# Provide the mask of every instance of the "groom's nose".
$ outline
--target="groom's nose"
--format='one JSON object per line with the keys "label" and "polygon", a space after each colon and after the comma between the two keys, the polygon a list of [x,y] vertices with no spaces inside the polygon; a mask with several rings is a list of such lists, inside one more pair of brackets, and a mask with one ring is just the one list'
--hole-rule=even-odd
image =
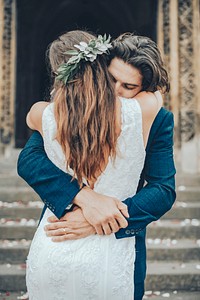
{"label": "groom's nose", "polygon": [[122,87],[120,82],[118,81],[116,81],[115,86],[115,91],[118,96],[122,96]]}

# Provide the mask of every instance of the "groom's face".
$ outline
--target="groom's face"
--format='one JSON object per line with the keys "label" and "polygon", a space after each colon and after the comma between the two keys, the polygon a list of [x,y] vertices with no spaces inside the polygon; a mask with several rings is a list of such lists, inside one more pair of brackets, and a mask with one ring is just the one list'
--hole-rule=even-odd
{"label": "groom's face", "polygon": [[138,94],[142,89],[142,76],[139,70],[129,64],[118,58],[113,58],[108,68],[109,71],[115,83],[115,87],[116,93],[118,96],[126,98],[134,98],[134,96]]}

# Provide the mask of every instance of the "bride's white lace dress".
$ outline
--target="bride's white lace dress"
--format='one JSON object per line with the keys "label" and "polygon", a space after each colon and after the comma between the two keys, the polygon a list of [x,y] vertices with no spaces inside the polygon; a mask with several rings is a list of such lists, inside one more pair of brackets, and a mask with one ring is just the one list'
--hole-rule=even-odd
{"label": "bride's white lace dress", "polygon": [[[78,240],[61,242],[59,243],[52,242],[50,237],[47,237],[44,231],[44,227],[47,223],[47,218],[53,214],[48,208],[42,219],[33,239],[27,260],[27,271],[26,280],[30,300],[133,300],[134,284],[135,238],[130,238],[116,239],[114,234],[107,236],[102,236],[94,235]],[[105,170],[100,176],[95,184],[94,189],[96,192],[117,198],[121,201],[135,194],[144,163],[145,155],[142,132],[142,116],[140,107],[138,103],[135,99],[125,99],[121,98],[121,115],[122,119],[121,132],[117,142],[118,154],[114,164],[110,159]],[[61,169],[71,174],[72,170],[66,171],[65,166],[65,159],[61,147],[55,139],[56,127],[53,108],[54,104],[52,102],[44,111],[42,119],[45,150],[51,161]]]}

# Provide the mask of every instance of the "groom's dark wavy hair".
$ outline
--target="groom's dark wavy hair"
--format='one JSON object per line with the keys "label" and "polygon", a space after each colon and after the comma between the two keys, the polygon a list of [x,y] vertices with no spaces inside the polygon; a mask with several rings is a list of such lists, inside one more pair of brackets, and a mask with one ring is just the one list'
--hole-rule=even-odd
{"label": "groom's dark wavy hair", "polygon": [[168,75],[163,63],[162,57],[157,45],[154,41],[147,37],[143,36],[134,35],[133,33],[124,33],[112,42],[113,48],[111,51],[110,56],[111,60],[116,57],[120,59],[138,69],[141,73],[143,77],[142,84],[142,90],[153,92],[157,90],[161,90],[163,92],[168,92],[170,87],[169,82]]}

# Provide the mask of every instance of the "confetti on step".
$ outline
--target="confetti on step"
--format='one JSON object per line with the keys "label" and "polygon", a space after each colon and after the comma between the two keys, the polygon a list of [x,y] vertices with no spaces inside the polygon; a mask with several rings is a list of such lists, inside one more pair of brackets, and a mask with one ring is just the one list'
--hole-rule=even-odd
{"label": "confetti on step", "polygon": [[199,220],[195,219],[192,219],[191,221],[191,225],[195,226],[199,226],[200,224]]}
{"label": "confetti on step", "polygon": [[176,245],[177,243],[177,239],[176,241],[175,239],[171,241],[171,243],[172,245]]}
{"label": "confetti on step", "polygon": [[147,291],[146,290],[145,295],[148,296],[152,295],[153,292],[151,291]]}
{"label": "confetti on step", "polygon": [[153,244],[153,239],[149,239],[148,237],[147,242],[149,244]]}
{"label": "confetti on step", "polygon": [[154,240],[155,245],[156,244],[160,244],[161,243],[161,239],[157,238]]}
{"label": "confetti on step", "polygon": [[17,299],[20,300],[28,300],[29,299],[28,294],[29,293],[26,293],[21,296],[18,296]]}
{"label": "confetti on step", "polygon": [[25,202],[25,203],[21,201],[7,202],[0,201],[0,208],[43,208],[44,204],[40,201],[35,201]]}
{"label": "confetti on step", "polygon": [[198,263],[196,266],[196,269],[200,270],[200,265]]}
{"label": "confetti on step", "polygon": [[199,247],[200,247],[200,240],[197,240],[196,242]]}
{"label": "confetti on step", "polygon": [[26,269],[26,264],[22,263],[24,264],[21,264],[17,267],[20,269]]}
{"label": "confetti on step", "polygon": [[178,186],[177,190],[180,191],[185,191],[186,189],[186,187],[182,185]]}
{"label": "confetti on step", "polygon": [[31,219],[27,219],[23,218],[18,220],[14,220],[2,218],[1,220],[0,218],[0,224],[4,225],[13,226],[21,225],[22,226],[37,226],[38,222],[38,220]]}
{"label": "confetti on step", "polygon": [[188,204],[184,202],[177,201],[175,206],[177,207],[181,207],[184,208],[188,206]]}
{"label": "confetti on step", "polygon": [[169,293],[165,293],[161,295],[163,296],[161,297],[169,298],[170,296],[170,294]]}
{"label": "confetti on step", "polygon": [[147,244],[152,245],[163,245],[169,247],[176,245],[177,245],[178,241],[175,239],[171,240],[170,238],[166,239],[158,239],[160,238],[152,239],[148,238],[147,240]]}
{"label": "confetti on step", "polygon": [[29,247],[31,242],[31,240],[21,239],[23,240],[1,240],[0,245],[3,248],[15,248],[21,246]]}
{"label": "confetti on step", "polygon": [[180,222],[181,226],[188,226],[186,225],[199,226],[200,225],[200,221],[197,219],[186,219]]}
{"label": "confetti on step", "polygon": [[162,293],[159,291],[155,291],[153,294],[157,296],[158,296]]}

